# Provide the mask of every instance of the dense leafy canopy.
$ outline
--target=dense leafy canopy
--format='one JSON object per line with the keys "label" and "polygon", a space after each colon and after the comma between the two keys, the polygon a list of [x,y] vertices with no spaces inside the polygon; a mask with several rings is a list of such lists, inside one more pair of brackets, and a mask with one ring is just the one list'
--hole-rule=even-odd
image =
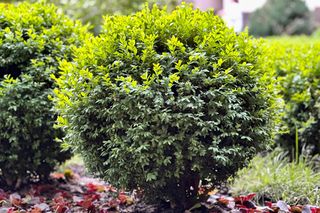
{"label": "dense leafy canopy", "polygon": [[85,37],[86,29],[78,22],[72,21],[65,16],[57,12],[57,8],[52,5],[41,3],[34,4],[22,3],[17,6],[9,4],[0,4],[0,110],[0,182],[1,186],[5,185],[14,186],[33,179],[46,178],[57,162],[61,162],[70,155],[66,152],[60,153],[60,144],[55,142],[55,138],[63,136],[61,130],[54,130],[53,125],[56,118],[52,110],[52,103],[47,98],[52,92],[53,82],[49,74],[57,73],[58,63],[62,58],[71,59],[71,49],[80,44]]}
{"label": "dense leafy canopy", "polygon": [[200,180],[205,184],[208,178],[215,183],[223,181],[243,166],[258,151],[264,149],[271,139],[272,120],[274,97],[272,79],[272,74],[260,69],[262,64],[259,42],[250,38],[247,33],[236,34],[233,30],[226,27],[223,21],[211,12],[202,12],[184,4],[170,14],[155,7],[151,10],[147,8],[131,16],[112,16],[105,19],[102,33],[99,37],[88,39],[83,46],[75,51],[75,59],[72,63],[65,60],[60,64],[61,77],[55,80],[60,88],[55,90],[55,106],[60,115],[58,119],[59,124],[66,132],[65,141],[75,150],[81,153],[90,169],[113,184],[130,189],[140,187],[153,198],[169,199],[185,207],[197,197],[197,188]]}

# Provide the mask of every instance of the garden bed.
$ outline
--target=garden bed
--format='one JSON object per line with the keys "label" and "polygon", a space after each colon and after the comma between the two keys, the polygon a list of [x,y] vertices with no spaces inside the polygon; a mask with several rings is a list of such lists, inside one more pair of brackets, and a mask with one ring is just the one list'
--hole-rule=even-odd
{"label": "garden bed", "polygon": [[[175,212],[170,208],[170,204],[163,203],[161,206],[148,205],[141,201],[142,194],[137,191],[130,193],[118,190],[109,184],[96,178],[92,177],[86,173],[82,165],[72,165],[63,172],[52,173],[50,182],[26,186],[18,191],[5,191],[0,188],[0,213],[28,212],[32,213],[51,212],[63,213],[68,212],[97,212],[101,213],[120,212],[126,213],[133,212],[143,212],[147,213],[162,212]],[[289,212],[320,213],[320,208],[309,205],[303,206],[299,205],[295,206],[289,206],[283,201],[279,201],[275,203],[269,202],[265,202],[265,206],[258,206],[252,200],[256,194],[250,194],[246,196],[233,197],[219,194],[217,190],[209,192],[209,198],[206,203],[198,204],[191,209],[185,212],[242,212]]]}

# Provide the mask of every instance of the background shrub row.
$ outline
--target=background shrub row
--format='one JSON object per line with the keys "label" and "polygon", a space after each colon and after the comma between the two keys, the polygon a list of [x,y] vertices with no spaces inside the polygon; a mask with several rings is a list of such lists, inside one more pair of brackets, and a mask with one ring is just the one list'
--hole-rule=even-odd
{"label": "background shrub row", "polygon": [[268,0],[262,7],[258,9],[250,15],[249,22],[249,28],[250,34],[257,36],[289,35],[300,35],[302,34],[307,35],[311,34],[314,30],[314,26],[312,14],[309,10],[307,6],[305,1],[301,0],[284,0],[280,1],[276,0]]}
{"label": "background shrub row", "polygon": [[267,39],[266,45],[269,64],[266,69],[270,68],[276,71],[280,95],[283,97],[284,104],[282,109],[283,115],[279,128],[283,133],[278,133],[276,137],[276,145],[283,147],[280,153],[278,149],[267,155],[263,156],[258,156],[253,159],[248,167],[238,172],[235,178],[230,180],[232,191],[237,194],[257,193],[257,201],[263,204],[267,200],[277,201],[281,199],[293,205],[300,204],[308,204],[319,205],[319,194],[318,190],[319,176],[319,160],[320,134],[319,129],[320,95],[320,60],[319,56],[320,46],[320,40],[317,38],[303,37],[275,37]]}
{"label": "background shrub row", "polygon": [[320,54],[320,40],[316,38],[304,37],[283,37],[281,38],[270,38],[267,43],[268,49],[269,67],[276,71],[277,80],[280,85],[280,94],[284,101],[284,106],[283,110],[284,114],[282,118],[281,129],[287,133],[277,135],[277,144],[282,146],[291,153],[292,159],[295,154],[296,140],[298,143],[299,154],[303,148],[307,148],[310,154],[314,155],[320,153]]}

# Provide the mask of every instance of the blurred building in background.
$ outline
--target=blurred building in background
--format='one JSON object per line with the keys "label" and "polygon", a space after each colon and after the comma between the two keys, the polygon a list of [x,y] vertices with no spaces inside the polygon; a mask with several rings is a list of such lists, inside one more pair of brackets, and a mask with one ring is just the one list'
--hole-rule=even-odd
{"label": "blurred building in background", "polygon": [[[188,0],[188,2],[192,2],[196,8],[203,10],[208,10],[206,9],[214,8],[215,12],[225,19],[230,26],[234,27],[236,31],[241,31],[244,27],[248,25],[248,20],[251,13],[265,4],[267,0]],[[313,13],[314,20],[319,27],[320,25],[320,0],[305,0],[306,4]]]}

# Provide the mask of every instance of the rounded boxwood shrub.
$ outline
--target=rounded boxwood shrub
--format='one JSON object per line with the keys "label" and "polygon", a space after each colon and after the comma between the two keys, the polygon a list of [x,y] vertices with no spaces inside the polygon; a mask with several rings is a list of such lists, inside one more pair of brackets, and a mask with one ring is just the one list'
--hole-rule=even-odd
{"label": "rounded boxwood shrub", "polygon": [[70,152],[61,152],[60,144],[56,142],[55,138],[63,136],[61,131],[53,128],[56,116],[52,109],[52,103],[47,97],[52,94],[53,81],[49,75],[57,72],[59,59],[71,59],[71,50],[74,46],[78,46],[85,37],[87,29],[78,22],[73,21],[58,12],[56,7],[52,5],[41,3],[32,4],[28,3],[22,3],[16,6],[2,3],[0,7],[0,91],[0,185],[10,187],[18,186],[31,180],[46,179],[56,163],[62,162],[70,156]]}
{"label": "rounded boxwood shrub", "polygon": [[260,69],[262,61],[262,51],[259,47],[259,42],[249,37],[247,33],[236,34],[232,29],[227,28],[222,20],[211,12],[202,12],[187,5],[183,4],[170,14],[154,6],[151,10],[146,7],[143,11],[131,16],[118,16],[106,17],[102,34],[98,37],[86,41],[84,46],[76,50],[73,62],[62,61],[60,65],[62,75],[56,79],[59,88],[55,89],[55,106],[59,114],[58,123],[66,132],[65,142],[74,150],[81,153],[86,163],[91,170],[116,186],[131,189],[139,188],[144,191],[146,199],[153,201],[168,199],[181,210],[193,204],[198,198],[198,185],[202,184],[223,182],[246,164],[257,151],[265,149],[271,137],[274,97],[272,82],[272,73],[267,73]]}
{"label": "rounded boxwood shrub", "polygon": [[278,144],[290,152],[292,159],[305,148],[311,155],[320,154],[320,63],[319,65],[320,58],[319,54],[320,48],[320,40],[307,37],[299,37],[289,38],[286,37],[282,38],[274,38],[268,42],[270,63],[269,67],[275,70],[278,77],[278,81],[281,86],[280,93],[283,98],[285,104],[284,111],[284,115],[282,118],[282,129],[286,132],[277,136],[277,140]]}

